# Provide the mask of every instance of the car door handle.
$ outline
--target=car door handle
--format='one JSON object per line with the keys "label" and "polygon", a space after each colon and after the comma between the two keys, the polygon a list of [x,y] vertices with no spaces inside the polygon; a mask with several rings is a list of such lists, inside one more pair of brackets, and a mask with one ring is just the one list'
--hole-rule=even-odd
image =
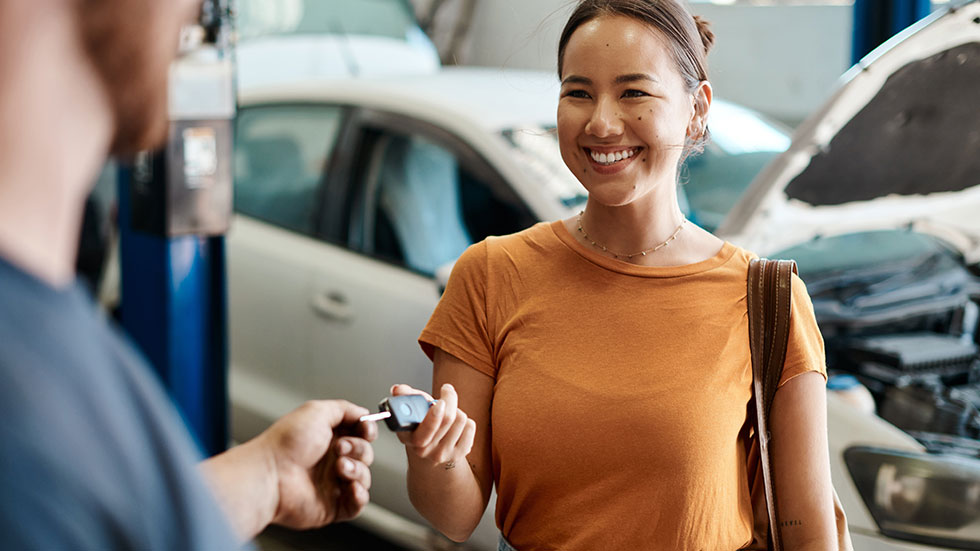
{"label": "car door handle", "polygon": [[336,292],[324,292],[315,296],[312,302],[312,308],[316,314],[326,319],[334,321],[348,322],[353,319],[353,312],[348,303],[347,299],[343,294]]}

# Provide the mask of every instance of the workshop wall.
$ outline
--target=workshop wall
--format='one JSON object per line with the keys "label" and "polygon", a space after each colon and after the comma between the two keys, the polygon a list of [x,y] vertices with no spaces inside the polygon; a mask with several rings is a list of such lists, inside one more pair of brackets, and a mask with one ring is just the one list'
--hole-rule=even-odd
{"label": "workshop wall", "polygon": [[[849,67],[853,9],[851,5],[727,5],[693,3],[692,10],[711,21],[717,37],[716,45],[709,58],[712,81],[717,95],[756,109],[792,125],[802,120],[825,99],[839,77]],[[475,12],[465,41],[455,56],[458,64],[554,70],[556,44],[563,24],[575,3],[568,0],[475,0]],[[446,11],[452,20],[452,12],[469,0],[447,0]],[[428,7],[432,0],[416,0],[416,7]]]}

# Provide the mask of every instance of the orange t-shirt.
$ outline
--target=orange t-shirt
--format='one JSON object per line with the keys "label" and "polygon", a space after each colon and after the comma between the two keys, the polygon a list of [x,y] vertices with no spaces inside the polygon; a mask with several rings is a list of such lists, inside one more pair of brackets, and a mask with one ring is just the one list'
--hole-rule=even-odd
{"label": "orange t-shirt", "polygon": [[[443,297],[419,340],[428,355],[438,346],[495,380],[491,419],[493,475],[498,495],[496,521],[503,534],[519,551],[604,549],[735,550],[751,542],[752,524],[745,445],[750,420],[746,418],[752,380],[746,306],[746,276],[752,254],[727,242],[714,257],[688,266],[644,267],[610,259],[580,245],[560,221],[540,224],[512,236],[490,238],[469,248],[457,262]],[[825,373],[823,344],[803,282],[794,277],[790,341],[780,384],[809,370]]]}

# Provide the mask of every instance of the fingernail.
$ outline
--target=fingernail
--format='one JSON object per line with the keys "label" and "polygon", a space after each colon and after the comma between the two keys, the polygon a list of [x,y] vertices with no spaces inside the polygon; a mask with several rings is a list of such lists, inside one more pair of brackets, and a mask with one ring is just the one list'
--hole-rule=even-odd
{"label": "fingernail", "polygon": [[341,458],[341,466],[344,472],[349,474],[353,472],[354,468],[353,462],[349,459],[345,458]]}
{"label": "fingernail", "polygon": [[345,455],[350,453],[353,449],[353,445],[348,441],[344,440],[346,441],[341,441],[338,447],[340,453]]}
{"label": "fingernail", "polygon": [[393,384],[395,385],[392,385],[389,391],[389,394],[393,394],[395,390],[396,387],[400,385],[396,384]]}

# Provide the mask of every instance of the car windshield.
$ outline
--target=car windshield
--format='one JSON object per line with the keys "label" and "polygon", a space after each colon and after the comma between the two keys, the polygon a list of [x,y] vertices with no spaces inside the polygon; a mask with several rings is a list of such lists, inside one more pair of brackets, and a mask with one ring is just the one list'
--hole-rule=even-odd
{"label": "car windshield", "polygon": [[556,197],[564,207],[571,210],[584,204],[587,199],[584,189],[567,167],[561,157],[557,137],[556,127],[550,126],[538,126],[530,125],[503,131],[503,135],[514,148],[518,159],[518,165],[527,169],[535,179],[550,190],[552,196]]}
{"label": "car windshield", "polygon": [[703,153],[688,159],[681,171],[680,180],[683,185],[678,197],[683,201],[686,197],[688,215],[693,221],[710,231],[714,231],[764,166],[789,147],[791,141],[787,131],[769,122],[756,112],[728,103],[717,101],[711,108],[709,116],[710,139]]}
{"label": "car windshield", "polygon": [[406,0],[280,0],[273,2],[266,0],[240,0],[237,23],[240,37],[244,39],[268,35],[298,35],[341,34],[375,36],[406,40],[419,29],[412,12]]}
{"label": "car windshield", "polygon": [[801,277],[807,281],[845,275],[859,277],[861,273],[893,271],[921,266],[938,255],[954,264],[949,249],[938,240],[930,236],[908,230],[887,230],[855,233],[816,239],[773,254],[772,257],[797,260]]}

